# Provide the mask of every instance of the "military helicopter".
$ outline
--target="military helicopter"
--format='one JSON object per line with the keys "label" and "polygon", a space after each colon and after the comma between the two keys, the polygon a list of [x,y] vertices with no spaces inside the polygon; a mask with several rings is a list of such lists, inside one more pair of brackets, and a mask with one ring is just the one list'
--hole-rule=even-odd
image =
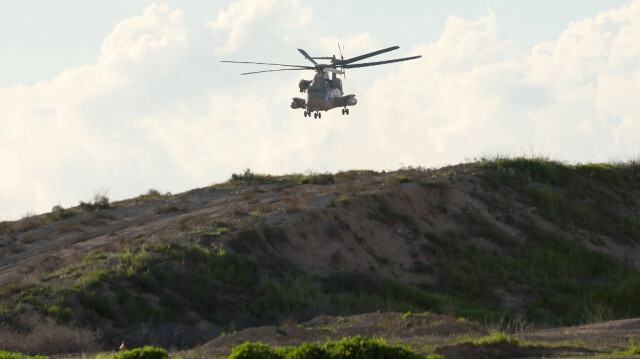
{"label": "military helicopter", "polygon": [[[314,66],[296,65],[257,62],[235,61],[222,60],[223,63],[253,64],[284,67],[279,69],[257,71],[241,73],[241,75],[246,75],[271,72],[287,71],[316,70],[313,80],[300,80],[299,89],[301,93],[307,93],[307,99],[295,97],[291,104],[291,109],[304,109],[304,117],[311,117],[312,112],[316,119],[321,117],[321,111],[327,111],[335,108],[342,107],[342,115],[350,115],[347,106],[353,106],[358,104],[354,94],[343,95],[342,81],[336,75],[345,75],[345,69],[374,66],[416,59],[422,56],[416,56],[366,63],[355,63],[362,60],[391,51],[399,49],[398,45],[346,59],[342,55],[344,48],[337,44],[340,51],[340,60],[334,55],[330,57],[311,57],[304,49],[297,49]],[[331,60],[328,64],[315,62],[317,60]]]}

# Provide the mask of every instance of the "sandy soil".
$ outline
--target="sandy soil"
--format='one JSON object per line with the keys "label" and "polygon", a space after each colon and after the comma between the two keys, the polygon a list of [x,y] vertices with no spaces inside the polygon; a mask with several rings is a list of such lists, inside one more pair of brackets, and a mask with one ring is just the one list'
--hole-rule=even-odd
{"label": "sandy soil", "polygon": [[305,342],[323,342],[357,335],[367,337],[383,338],[390,344],[408,345],[417,353],[424,354],[435,353],[443,355],[447,358],[515,358],[588,357],[608,355],[617,350],[626,350],[631,342],[637,343],[640,339],[640,319],[622,320],[575,327],[568,327],[508,334],[511,338],[521,340],[520,344],[496,344],[474,345],[471,341],[490,336],[495,330],[447,316],[430,314],[371,313],[344,317],[321,316],[303,324],[285,323],[280,326],[270,326],[248,329],[221,336],[196,349],[180,353],[187,357],[224,357],[229,354],[232,348],[247,341],[252,342],[259,341],[274,347],[298,345]]}
{"label": "sandy soil", "polygon": [[[434,283],[438,273],[417,270],[415,264],[431,262],[436,254],[420,249],[429,241],[413,238],[412,221],[423,231],[443,232],[456,229],[459,225],[454,219],[471,213],[518,237],[518,228],[512,227],[501,213],[481,198],[487,198],[487,190],[475,175],[473,166],[462,165],[439,170],[438,177],[428,172],[421,174],[422,178],[408,183],[389,181],[390,174],[360,174],[342,177],[336,184],[290,186],[272,185],[222,189],[204,188],[137,205],[133,200],[114,203],[110,209],[80,214],[44,225],[44,216],[35,216],[10,224],[20,230],[0,231],[0,282],[4,287],[38,278],[42,273],[50,273],[77,261],[87,254],[115,252],[144,241],[184,240],[184,233],[224,221],[233,231],[217,240],[223,242],[245,225],[248,218],[258,217],[267,225],[281,229],[287,239],[268,249],[276,255],[287,258],[307,274],[322,276],[339,272],[370,273],[395,278],[408,283]],[[404,319],[399,313],[383,313],[341,318],[320,317],[306,323],[247,329],[215,339],[194,351],[214,355],[226,354],[232,346],[247,340],[258,340],[275,345],[291,345],[306,341],[323,341],[349,335],[380,336],[393,343],[410,344],[420,352],[432,352],[438,348],[449,357],[462,357],[474,347],[468,343],[451,345],[454,340],[464,337],[475,338],[488,334],[489,330],[445,316],[410,316]],[[555,343],[563,349],[543,349],[527,352],[535,357],[565,354],[582,356],[627,347],[630,341],[640,341],[640,318],[579,327],[553,329],[515,334],[518,338],[535,343],[544,342]],[[640,244],[624,243],[599,236],[599,245],[593,245],[593,234],[567,228],[564,234],[570,239],[611,255],[635,268],[640,268]],[[526,206],[518,195],[504,189],[491,194],[492,201],[512,210],[509,216],[530,218],[544,228],[559,230],[536,213],[536,209]],[[383,205],[402,213],[386,223],[374,218]],[[485,355],[503,357],[525,355],[512,348],[497,347]],[[523,298],[504,290],[504,307],[516,309]],[[496,245],[483,238],[472,238],[478,247]],[[444,170],[455,175],[442,175]]]}

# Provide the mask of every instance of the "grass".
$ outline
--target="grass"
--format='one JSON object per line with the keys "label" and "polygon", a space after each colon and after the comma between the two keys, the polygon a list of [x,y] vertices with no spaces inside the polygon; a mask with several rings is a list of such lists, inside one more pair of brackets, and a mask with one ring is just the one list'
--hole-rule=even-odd
{"label": "grass", "polygon": [[640,164],[633,162],[626,164],[579,164],[574,166],[538,158],[500,158],[481,163],[484,178],[492,189],[498,190],[504,185],[525,194],[541,215],[563,228],[577,227],[615,238],[623,242],[640,242],[640,220],[634,214],[634,204],[629,195],[640,186]]}
{"label": "grass", "polygon": [[[280,263],[274,263],[273,275],[260,274],[256,264],[223,249],[205,247],[198,245],[160,245],[140,247],[115,254],[96,254],[87,256],[79,263],[47,276],[44,281],[20,288],[15,299],[18,305],[36,309],[43,315],[54,317],[63,322],[82,324],[95,324],[105,319],[120,327],[142,323],[156,323],[170,321],[184,322],[188,320],[184,309],[188,308],[208,320],[221,325],[228,325],[233,322],[241,327],[269,322],[292,315],[315,302],[317,293],[310,277],[291,272]],[[69,306],[76,301],[85,309],[71,312]],[[3,309],[7,316],[18,314],[14,306]],[[157,302],[148,300],[149,296],[161,298]]]}
{"label": "grass", "polygon": [[247,168],[244,173],[238,174],[232,174],[231,178],[225,183],[213,185],[211,189],[220,189],[242,187],[252,187],[264,185],[279,185],[285,187],[290,187],[307,184],[322,185],[326,185],[334,183],[336,180],[335,175],[327,173],[317,174],[319,173],[304,174],[296,174],[276,176],[272,175],[260,174],[255,173]]}
{"label": "grass", "polygon": [[[409,347],[405,347],[387,344],[383,339],[367,338],[362,338],[357,336],[335,341],[328,341],[322,344],[316,343],[307,343],[296,346],[273,349],[266,345],[259,342],[246,342],[233,348],[231,353],[227,359],[253,358],[257,359],[264,358],[274,359],[317,358],[337,359],[342,358],[395,358],[404,359],[423,358],[425,357],[414,354]],[[434,359],[440,357],[433,355],[428,357]]]}
{"label": "grass", "polygon": [[218,223],[208,227],[198,227],[193,230],[193,233],[199,236],[206,238],[214,238],[230,232],[229,228],[223,223]]}
{"label": "grass", "polygon": [[[444,212],[454,225],[449,230],[437,230],[425,225],[430,222],[381,195],[362,196],[353,191],[349,196],[338,197],[339,209],[359,208],[363,200],[371,204],[367,218],[391,227],[411,245],[413,263],[404,263],[414,273],[428,273],[438,279],[429,285],[411,285],[392,278],[381,278],[371,274],[337,273],[322,278],[305,274],[277,255],[278,247],[293,241],[281,227],[268,226],[262,217],[274,208],[262,206],[240,226],[235,222],[207,224],[191,227],[184,225],[183,233],[169,243],[134,245],[120,252],[88,255],[76,263],[34,282],[2,290],[0,321],[14,328],[22,327],[21,318],[34,311],[53,320],[57,325],[100,326],[105,323],[120,328],[170,323],[192,324],[190,312],[225,329],[273,323],[284,319],[301,320],[317,314],[328,313],[345,315],[378,311],[447,313],[482,322],[499,323],[532,323],[539,326],[573,325],[602,320],[640,316],[636,298],[640,297],[640,273],[621,261],[576,242],[561,232],[544,228],[556,227],[568,233],[578,230],[588,233],[590,242],[602,246],[611,240],[629,244],[640,241],[640,226],[631,194],[640,188],[639,163],[619,164],[572,165],[541,159],[514,158],[481,162],[476,172],[478,185],[487,189],[486,193],[473,194],[489,209]],[[233,176],[223,187],[249,186],[256,197],[261,185],[294,186],[308,184],[320,185],[372,175],[368,172],[347,172],[336,175],[318,174],[279,176],[259,175],[249,171]],[[446,193],[451,182],[447,177],[434,182],[432,176],[449,175],[465,169],[450,169],[439,173],[412,171],[387,176],[388,184],[416,182],[418,190]],[[542,227],[528,216],[513,214],[513,204],[493,198],[496,191],[512,194],[553,226]],[[351,230],[349,224],[340,220],[325,227],[325,233],[338,239]],[[53,222],[75,215],[74,211],[56,207],[49,216]],[[518,308],[506,308],[503,303],[504,291],[516,297]],[[151,190],[139,198],[140,202],[162,199],[163,195]],[[509,230],[496,223],[494,213],[507,214]],[[380,264],[395,265],[388,259],[379,257]],[[221,235],[228,247],[219,246]]]}
{"label": "grass", "polygon": [[[37,309],[41,314],[54,318],[61,323],[94,325],[106,319],[118,327],[170,321],[183,322],[188,321],[184,308],[188,308],[204,318],[223,326],[243,327],[270,323],[287,318],[301,319],[300,314],[320,307],[331,308],[347,315],[381,308],[405,312],[411,310],[417,312],[443,304],[449,300],[426,292],[419,288],[404,284],[396,280],[370,277],[354,277],[350,280],[342,276],[321,280],[299,273],[291,266],[279,261],[264,259],[260,268],[254,263],[225,250],[194,245],[173,245],[146,246],[113,254],[95,254],[86,256],[81,262],[53,274],[40,284],[34,283],[19,290],[17,302],[23,310],[29,307]],[[71,309],[74,302],[79,303],[84,310]],[[8,315],[19,312],[14,308],[7,308]],[[160,298],[158,302],[147,299],[151,295]]]}
{"label": "grass", "polygon": [[459,302],[456,298],[438,293],[419,287],[403,283],[395,279],[387,278],[379,278],[372,275],[343,273],[339,273],[322,279],[324,286],[323,292],[327,294],[332,306],[339,309],[342,315],[371,312],[378,310],[401,312],[423,312],[429,310],[436,312],[444,312],[447,306],[453,302]]}
{"label": "grass", "polygon": [[391,186],[398,185],[404,183],[408,183],[412,182],[412,178],[410,176],[401,174],[396,174],[394,173],[387,176],[384,182],[385,186]]}
{"label": "grass", "polygon": [[102,189],[95,192],[93,197],[93,201],[89,202],[80,201],[78,207],[81,212],[92,212],[111,208],[111,204],[108,195],[108,190]]}
{"label": "grass", "polygon": [[144,346],[144,347],[123,351],[113,355],[108,355],[104,357],[96,357],[96,359],[168,359],[169,355],[165,349],[149,346]]}
{"label": "grass", "polygon": [[[63,322],[96,322],[97,318],[107,319],[119,327],[138,323],[187,320],[183,308],[187,307],[214,323],[242,327],[296,316],[313,308],[324,308],[344,315],[379,310],[449,313],[475,320],[530,322],[551,325],[579,324],[601,319],[640,316],[640,310],[632,300],[640,295],[640,275],[619,261],[570,241],[561,234],[544,230],[525,220],[512,218],[512,224],[521,231],[523,238],[514,238],[482,215],[472,212],[454,218],[459,224],[456,231],[423,233],[415,219],[376,196],[372,202],[378,207],[368,217],[386,224],[406,229],[403,235],[425,249],[423,255],[431,258],[435,247],[440,254],[424,268],[414,265],[415,270],[437,273],[439,281],[431,285],[416,286],[370,275],[341,273],[324,278],[314,278],[304,274],[272,257],[259,257],[270,248],[289,241],[285,232],[260,222],[234,234],[229,244],[230,252],[197,244],[142,246],[119,253],[87,256],[83,261],[52,275],[50,285],[26,287],[19,301]],[[636,181],[628,168],[621,169],[604,166],[572,167],[561,163],[524,159],[513,159],[481,164],[482,176],[488,186],[508,186],[519,191],[538,207],[540,214],[562,226],[583,225],[584,221],[606,233],[613,232],[633,236],[634,222],[602,220],[610,224],[598,224],[598,219],[616,203],[604,200],[587,202],[589,190],[605,198],[601,185],[613,184],[620,189],[628,186],[625,181]],[[516,286],[522,299],[520,311],[515,313],[501,308],[501,298],[496,291]],[[209,226],[197,227],[189,231],[202,239],[211,239],[230,232],[223,222]],[[85,308],[97,316],[80,318],[68,314],[74,298]],[[247,171],[232,180],[254,184],[273,180]],[[479,248],[470,239],[481,237],[495,245]],[[234,253],[254,253],[253,260]],[[160,301],[149,301],[150,296],[158,297]],[[418,172],[410,174],[419,182]]]}
{"label": "grass", "polygon": [[[169,359],[169,354],[165,349],[151,346],[143,346],[145,347],[136,348],[115,353],[103,354],[98,354],[93,356],[82,353],[82,357],[97,359]],[[31,356],[16,352],[11,352],[0,350],[0,359],[48,359],[48,356]]]}
{"label": "grass", "polygon": [[[640,315],[640,310],[628,299],[640,295],[640,275],[624,263],[571,241],[560,233],[544,230],[528,220],[509,216],[509,223],[517,228],[523,237],[516,238],[498,227],[484,215],[469,212],[455,218],[458,230],[446,232],[427,232],[423,235],[431,245],[423,244],[427,258],[433,255],[433,247],[447,255],[436,257],[432,267],[437,269],[440,280],[437,284],[421,288],[427,293],[436,293],[452,299],[450,303],[456,314],[478,320],[519,321],[523,320],[546,325],[567,325]],[[585,228],[593,232],[595,236],[609,236],[623,242],[638,242],[638,221],[626,213],[633,213],[634,207],[625,200],[629,192],[640,185],[640,173],[637,163],[627,166],[597,165],[583,165],[571,166],[549,160],[516,158],[487,161],[480,164],[482,182],[495,190],[508,187],[524,195],[536,208],[538,213],[561,228]],[[518,315],[500,310],[501,299],[494,290],[515,286],[522,297],[522,311]],[[381,206],[373,218],[390,225],[411,222],[399,215],[396,209]],[[510,207],[505,208],[491,198],[484,198],[494,211],[509,213]],[[479,247],[470,239],[480,237],[492,242],[495,246]],[[440,304],[431,302],[425,307],[440,312],[446,311]]]}
{"label": "grass", "polygon": [[[640,311],[630,298],[640,295],[640,274],[614,258],[569,241],[561,235],[544,231],[532,224],[522,224],[527,231],[527,242],[522,244],[504,234],[489,236],[503,245],[503,249],[508,255],[489,249],[479,249],[465,242],[466,236],[479,234],[478,229],[470,234],[452,233],[447,237],[429,233],[430,240],[438,244],[448,256],[440,259],[436,266],[440,269],[441,284],[431,289],[459,299],[462,306],[457,308],[457,314],[474,318],[489,314],[486,310],[500,306],[500,298],[495,295],[495,289],[512,287],[517,283],[521,295],[525,298],[523,305],[525,317],[528,321],[558,325],[579,324],[592,321],[594,311],[599,310],[605,319],[619,318],[640,315]],[[500,233],[495,227],[493,232]]]}
{"label": "grass", "polygon": [[158,191],[159,190],[154,189],[150,189],[144,194],[140,195],[134,199],[135,203],[146,203],[169,198],[172,194],[167,192],[168,193],[163,194]]}
{"label": "grass", "polygon": [[370,218],[386,224],[393,227],[399,226],[405,229],[403,236],[404,236],[408,239],[417,239],[420,234],[420,229],[413,217],[404,213],[400,212],[383,200],[379,198],[375,198],[377,199],[376,207],[369,215]]}
{"label": "grass", "polygon": [[49,357],[41,356],[30,356],[19,353],[0,350],[0,359],[46,359]]}
{"label": "grass", "polygon": [[470,341],[473,345],[484,345],[503,344],[514,345],[518,346],[523,345],[522,341],[516,338],[512,338],[503,332],[497,332],[491,335]]}
{"label": "grass", "polygon": [[613,355],[616,356],[622,356],[626,357],[631,356],[636,356],[640,355],[640,344],[637,344],[631,343],[626,351],[614,351]]}

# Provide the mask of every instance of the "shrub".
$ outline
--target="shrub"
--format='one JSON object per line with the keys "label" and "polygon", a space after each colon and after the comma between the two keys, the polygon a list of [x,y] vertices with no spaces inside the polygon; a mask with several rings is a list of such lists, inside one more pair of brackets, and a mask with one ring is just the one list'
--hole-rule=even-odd
{"label": "shrub", "polygon": [[[52,320],[32,320],[36,317],[26,318],[22,317],[6,321],[0,328],[0,359],[29,359],[34,358],[41,359],[49,355],[64,353],[94,352],[98,350],[96,341],[97,333],[88,329],[58,324]],[[35,325],[32,329],[27,329],[30,325]],[[26,356],[30,354],[39,356]]]}
{"label": "shrub", "polygon": [[30,356],[24,355],[20,353],[10,352],[0,350],[0,359],[48,359],[48,357],[44,356]]}
{"label": "shrub", "polygon": [[512,338],[502,332],[498,332],[488,337],[481,338],[472,342],[472,343],[476,345],[491,344],[503,344],[518,345],[522,344],[520,340],[516,338]]}
{"label": "shrub", "polygon": [[396,185],[404,183],[408,183],[412,181],[412,178],[406,175],[396,174],[390,174],[385,180],[385,185],[388,186]]}
{"label": "shrub", "polygon": [[329,342],[324,346],[330,358],[347,358],[351,357],[356,358],[406,358],[408,359],[419,358],[419,356],[410,351],[409,347],[403,347],[395,345],[388,345],[383,339],[363,338],[358,336],[350,338],[346,338],[336,342]]}
{"label": "shrub", "polygon": [[17,221],[15,225],[14,229],[19,232],[24,232],[35,229],[41,227],[44,223],[41,217],[39,217],[32,213],[26,213],[21,220]]}
{"label": "shrub", "polygon": [[333,174],[326,173],[322,174],[312,173],[313,174],[306,175],[301,177],[299,183],[302,184],[308,184],[323,185],[332,184],[335,182],[335,178]]}
{"label": "shrub", "polygon": [[93,204],[99,209],[108,209],[110,206],[108,195],[108,192],[105,190],[98,190],[94,195]]}
{"label": "shrub", "polygon": [[283,357],[272,350],[266,345],[260,342],[256,342],[252,343],[246,342],[233,348],[232,352],[228,357],[228,359],[279,359]]}
{"label": "shrub", "polygon": [[320,347],[316,344],[311,344],[305,343],[296,348],[290,349],[287,352],[285,359],[329,359],[330,357],[324,348]]}
{"label": "shrub", "polygon": [[549,160],[545,158],[526,158],[520,157],[518,158],[501,158],[494,161],[486,161],[481,164],[483,168],[495,171],[499,180],[504,184],[512,184],[516,183],[525,184],[534,182],[538,182],[561,186],[571,182],[574,176],[572,176],[571,167],[563,163]]}
{"label": "shrub", "polygon": [[157,200],[164,199],[172,195],[168,192],[165,194],[160,193],[158,190],[154,189],[149,189],[146,194],[139,195],[139,196],[134,199],[138,203],[145,203]]}
{"label": "shrub", "polygon": [[228,359],[245,358],[262,358],[277,359],[281,358],[292,359],[310,358],[317,359],[366,358],[388,358],[413,359],[421,357],[412,352],[408,347],[403,347],[395,345],[388,345],[383,339],[363,338],[356,336],[357,337],[345,338],[339,341],[329,341],[323,345],[315,344],[303,344],[297,347],[293,347],[276,350],[272,350],[266,345],[259,342],[253,343],[247,342],[234,348]]}
{"label": "shrub", "polygon": [[634,356],[640,355],[640,344],[630,344],[630,345],[626,351],[614,351],[613,355],[618,356],[622,356],[626,357],[630,356]]}
{"label": "shrub", "polygon": [[72,217],[75,213],[73,211],[66,209],[59,205],[57,205],[52,208],[52,211],[48,219],[55,222],[59,220],[68,218]]}
{"label": "shrub", "polygon": [[107,191],[103,189],[95,192],[94,194],[93,201],[88,203],[86,202],[80,201],[79,206],[81,211],[91,212],[94,211],[108,209],[111,207]]}
{"label": "shrub", "polygon": [[169,358],[167,351],[164,349],[150,346],[146,346],[141,348],[137,348],[121,352],[113,356],[113,359],[165,359]]}

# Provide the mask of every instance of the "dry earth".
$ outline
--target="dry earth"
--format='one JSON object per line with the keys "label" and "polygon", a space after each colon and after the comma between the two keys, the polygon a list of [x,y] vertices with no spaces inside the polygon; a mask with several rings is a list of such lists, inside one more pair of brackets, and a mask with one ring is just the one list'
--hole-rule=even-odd
{"label": "dry earth", "polygon": [[[318,277],[341,272],[370,273],[414,284],[433,283],[439,279],[437,270],[422,271],[421,264],[430,262],[441,253],[424,251],[428,241],[416,238],[411,223],[416,223],[419,229],[442,233],[460,227],[460,219],[468,215],[478,216],[515,237],[521,236],[520,230],[505,219],[506,214],[495,209],[500,206],[513,208],[509,216],[530,218],[543,228],[564,232],[567,238],[608,254],[635,268],[640,268],[640,246],[636,243],[623,243],[601,235],[595,245],[594,235],[575,228],[558,228],[537,213],[536,208],[527,206],[519,194],[507,188],[490,193],[477,177],[477,165],[460,165],[433,171],[402,171],[395,173],[348,172],[337,176],[334,184],[311,184],[291,186],[276,184],[231,188],[204,188],[143,203],[132,200],[113,203],[109,209],[80,214],[46,224],[43,216],[34,216],[8,224],[19,230],[2,232],[0,239],[0,282],[4,287],[28,282],[78,261],[89,253],[111,253],[143,242],[189,240],[189,230],[219,222],[231,224],[232,231],[215,239],[222,247],[257,217],[268,226],[278,229],[287,239],[265,249],[271,254],[287,259],[304,272]],[[319,317],[305,323],[247,329],[217,338],[187,354],[225,355],[237,343],[256,340],[275,345],[290,345],[306,341],[321,341],[355,335],[383,337],[392,343],[408,344],[424,353],[438,350],[447,357],[466,357],[469,344],[446,345],[462,337],[475,338],[488,334],[488,329],[447,316],[429,315],[404,317],[397,313],[376,313],[349,317]],[[475,357],[586,355],[627,347],[630,341],[640,341],[640,320],[630,319],[571,328],[550,329],[516,334],[518,338],[534,343],[542,342],[559,343],[558,347],[530,350],[524,354],[501,347]],[[528,298],[506,287],[501,293],[504,308],[516,310]],[[385,208],[399,209],[413,220],[407,221],[400,217],[385,223],[375,218],[375,213]],[[471,239],[476,246],[492,248],[493,242],[481,237]],[[411,175],[414,179],[407,184],[391,176]],[[490,197],[495,206],[489,205],[485,199]],[[580,345],[565,348],[564,343]]]}
{"label": "dry earth", "polygon": [[323,342],[357,335],[365,337],[383,338],[388,344],[409,345],[415,353],[424,354],[439,353],[446,358],[525,358],[602,356],[627,349],[630,343],[637,343],[640,339],[640,319],[621,320],[582,326],[527,331],[510,334],[512,338],[521,340],[520,344],[472,344],[473,341],[486,337],[493,329],[448,316],[424,313],[420,314],[402,313],[371,313],[344,317],[320,316],[302,324],[284,323],[280,326],[269,326],[247,329],[218,337],[196,349],[179,353],[187,357],[226,357],[234,347],[245,342],[261,342],[273,347],[294,346],[303,343]]}
{"label": "dry earth", "polygon": [[[536,213],[536,207],[528,207],[518,194],[506,188],[496,191],[487,190],[477,177],[478,167],[470,164],[448,167],[435,171],[409,171],[394,173],[348,172],[332,185],[313,185],[283,186],[275,184],[225,189],[202,188],[159,200],[138,204],[133,200],[114,203],[110,209],[80,214],[72,218],[42,225],[42,216],[29,217],[16,222],[16,226],[26,230],[0,236],[0,281],[8,284],[62,268],[90,253],[99,252],[108,253],[139,242],[180,238],[181,231],[218,222],[236,223],[239,228],[258,215],[268,226],[281,229],[287,240],[269,249],[290,260],[306,273],[322,276],[338,272],[372,273],[395,278],[408,283],[429,283],[436,280],[436,275],[417,271],[413,264],[430,262],[429,254],[417,249],[424,241],[412,241],[413,229],[408,222],[415,222],[420,229],[440,233],[461,228],[459,219],[469,214],[480,217],[515,237],[521,236],[519,229],[505,221],[506,214],[491,207],[483,200],[490,196],[493,202],[512,209],[511,217],[527,217],[546,229],[562,232],[571,240],[579,241],[589,248],[606,253],[640,270],[640,244],[620,242],[598,234],[601,245],[594,244],[594,235],[577,228],[558,228]],[[392,219],[393,223],[384,223],[375,219],[375,213],[382,207],[404,210],[411,220]],[[404,173],[412,174],[417,178],[408,184],[389,181],[390,177]],[[485,238],[471,238],[478,248],[496,246]],[[505,291],[505,301],[519,301]],[[218,238],[222,244],[235,233]],[[640,202],[640,195],[636,195],[636,201]]]}

